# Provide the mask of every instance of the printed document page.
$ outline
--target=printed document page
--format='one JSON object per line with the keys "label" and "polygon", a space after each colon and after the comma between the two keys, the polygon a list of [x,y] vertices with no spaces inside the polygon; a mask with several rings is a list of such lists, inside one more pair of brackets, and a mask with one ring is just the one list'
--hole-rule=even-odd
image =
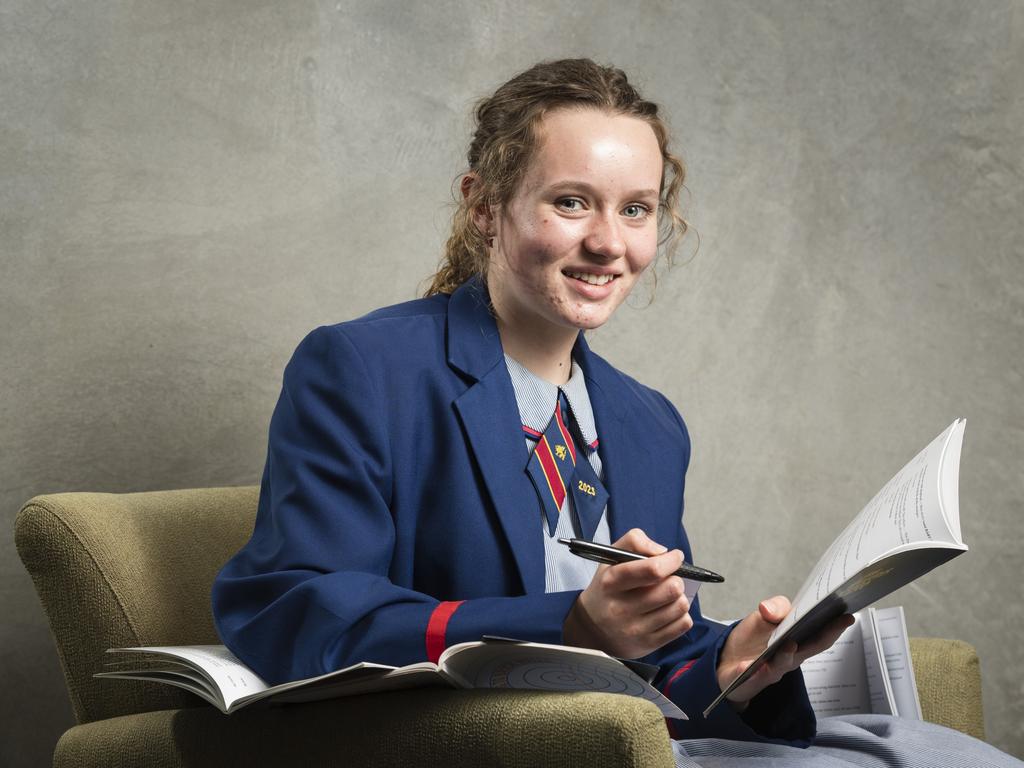
{"label": "printed document page", "polygon": [[686,715],[670,700],[619,661],[601,652],[583,648],[570,648],[534,643],[486,643],[482,645],[466,644],[466,652],[459,646],[450,647],[442,656],[440,664],[447,672],[470,688],[508,688],[555,691],[597,691],[630,695],[646,699],[657,705],[667,718],[687,719]]}
{"label": "printed document page", "polygon": [[865,618],[862,613],[856,613],[854,624],[845,631],[831,648],[804,661],[801,668],[812,708],[819,717],[838,715],[864,713],[869,711],[870,699],[865,666],[865,656],[861,625]]}
{"label": "printed document page", "polygon": [[885,665],[880,635],[870,608],[863,616],[862,628],[865,665],[870,695],[870,706],[867,711],[876,714],[896,715],[895,701]]}
{"label": "printed document page", "polygon": [[791,612],[772,634],[773,641],[819,602],[871,562],[901,549],[912,549],[925,546],[932,541],[960,545],[958,500],[955,495],[947,497],[949,481],[944,482],[940,493],[940,471],[944,463],[950,465],[953,475],[957,472],[964,420],[960,419],[949,427],[890,480],[835,540],[814,568],[795,598]]}
{"label": "printed document page", "polygon": [[880,644],[894,700],[896,713],[900,717],[912,719],[923,719],[912,664],[904,611],[900,606],[890,608],[878,609],[872,608],[873,622]]}

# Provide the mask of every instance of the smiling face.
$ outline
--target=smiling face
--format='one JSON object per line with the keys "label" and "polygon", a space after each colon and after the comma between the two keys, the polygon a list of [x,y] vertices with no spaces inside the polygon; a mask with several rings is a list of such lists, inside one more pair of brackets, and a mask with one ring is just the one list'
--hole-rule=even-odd
{"label": "smiling face", "polygon": [[590,108],[557,110],[545,116],[538,129],[538,147],[514,197],[483,224],[493,237],[486,280],[505,345],[571,343],[579,329],[594,329],[604,324],[629,294],[640,275],[654,261],[658,243],[657,217],[663,162],[658,142],[651,127],[641,119]]}

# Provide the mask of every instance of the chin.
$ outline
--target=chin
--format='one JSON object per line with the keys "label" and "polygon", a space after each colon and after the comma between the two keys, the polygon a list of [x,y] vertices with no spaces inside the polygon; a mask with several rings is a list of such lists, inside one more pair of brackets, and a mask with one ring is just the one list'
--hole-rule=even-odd
{"label": "chin", "polygon": [[581,331],[595,330],[605,324],[611,317],[612,313],[601,313],[600,315],[590,314],[583,316],[578,316],[571,319],[567,319],[567,324]]}

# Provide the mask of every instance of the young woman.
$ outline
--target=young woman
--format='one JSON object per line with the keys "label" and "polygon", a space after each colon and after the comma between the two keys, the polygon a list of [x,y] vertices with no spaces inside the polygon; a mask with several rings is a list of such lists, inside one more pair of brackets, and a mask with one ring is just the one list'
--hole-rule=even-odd
{"label": "young woman", "polygon": [[[767,598],[748,617],[724,632],[711,628],[672,572],[692,554],[681,520],[690,444],[684,422],[666,398],[618,371],[588,348],[584,332],[604,325],[654,260],[661,242],[670,247],[686,228],[677,208],[684,167],[669,151],[667,130],[654,104],[641,98],[621,71],[581,59],[540,64],[512,79],[477,107],[477,126],[446,256],[424,299],[382,309],[359,319],[315,330],[301,343],[286,369],[281,397],[272,419],[257,522],[251,541],[224,567],[213,588],[217,628],[232,651],[270,682],[311,676],[364,660],[400,665],[437,657],[445,647],[488,634],[593,647],[621,657],[642,658],[662,669],[656,684],[686,711],[698,714],[762,648],[790,605],[784,597]],[[711,714],[679,723],[677,754],[725,753],[738,741],[797,753],[815,738],[815,722],[798,669],[802,659],[829,646],[851,619],[842,617],[806,646],[786,648]],[[562,536],[589,538],[653,556],[641,562],[601,567],[573,556],[557,541]]]}

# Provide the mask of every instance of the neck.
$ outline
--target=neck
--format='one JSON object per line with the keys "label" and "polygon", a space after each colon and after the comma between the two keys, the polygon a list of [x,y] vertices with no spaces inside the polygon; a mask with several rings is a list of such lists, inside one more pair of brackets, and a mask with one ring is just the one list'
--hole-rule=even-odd
{"label": "neck", "polygon": [[564,385],[569,380],[571,372],[571,354],[578,335],[577,329],[565,329],[566,332],[552,335],[526,333],[497,318],[498,330],[504,352],[510,356],[538,377],[560,386]]}

